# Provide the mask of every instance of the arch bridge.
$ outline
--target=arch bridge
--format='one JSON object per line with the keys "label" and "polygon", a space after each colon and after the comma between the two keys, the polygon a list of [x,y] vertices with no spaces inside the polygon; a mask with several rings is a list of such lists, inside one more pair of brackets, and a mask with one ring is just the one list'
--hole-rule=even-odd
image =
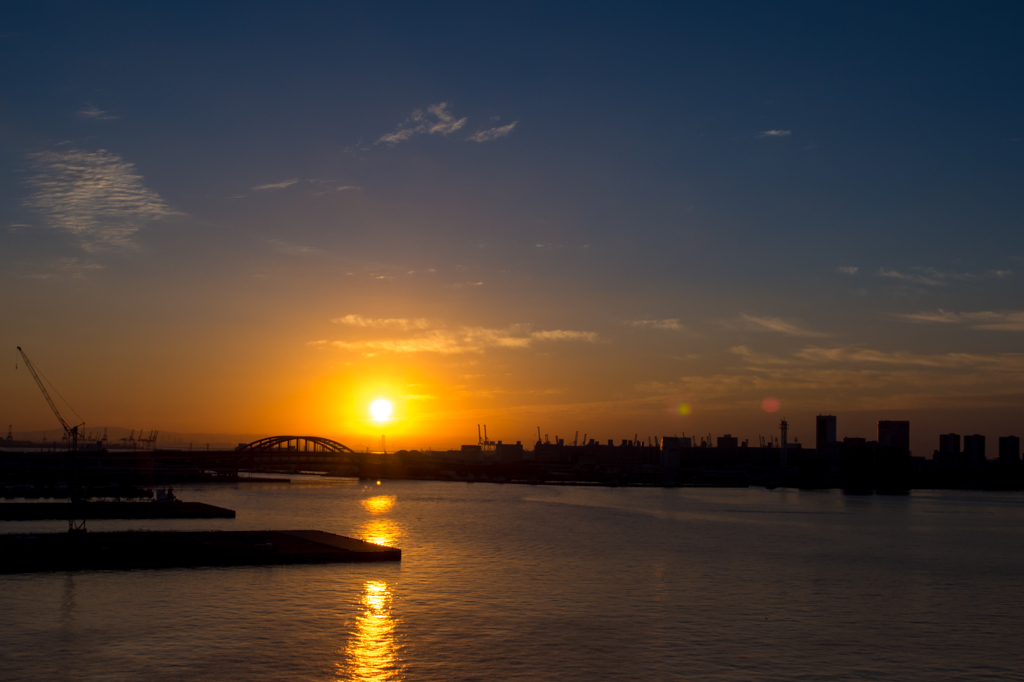
{"label": "arch bridge", "polygon": [[263,438],[237,448],[239,452],[262,452],[269,451],[276,452],[280,451],[295,452],[330,453],[342,453],[355,454],[353,450],[338,442],[321,437],[309,436],[282,435]]}
{"label": "arch bridge", "polygon": [[358,470],[356,454],[352,449],[338,442],[324,438],[312,436],[280,435],[268,437],[239,446],[236,451],[240,467],[252,471],[291,472],[306,470],[327,470],[352,473]]}

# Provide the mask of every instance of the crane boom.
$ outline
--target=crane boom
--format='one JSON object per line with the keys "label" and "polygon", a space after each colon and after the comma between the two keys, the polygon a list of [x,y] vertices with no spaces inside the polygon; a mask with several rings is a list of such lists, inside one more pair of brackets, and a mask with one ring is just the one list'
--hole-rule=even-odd
{"label": "crane boom", "polygon": [[77,450],[77,444],[79,428],[85,424],[70,426],[60,413],[59,410],[47,391],[43,382],[29,359],[20,346],[17,349],[51,409],[61,424],[67,437],[68,446],[70,450]]}

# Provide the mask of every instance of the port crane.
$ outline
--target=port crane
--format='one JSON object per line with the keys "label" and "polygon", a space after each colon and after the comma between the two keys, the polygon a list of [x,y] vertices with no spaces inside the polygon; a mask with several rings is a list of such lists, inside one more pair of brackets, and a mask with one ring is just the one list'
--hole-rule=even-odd
{"label": "port crane", "polygon": [[70,425],[61,415],[56,405],[48,393],[42,380],[30,360],[19,345],[17,349],[51,409],[63,427],[67,444],[70,451],[77,451],[78,447],[78,437],[80,433],[84,432],[84,421],[74,426]]}

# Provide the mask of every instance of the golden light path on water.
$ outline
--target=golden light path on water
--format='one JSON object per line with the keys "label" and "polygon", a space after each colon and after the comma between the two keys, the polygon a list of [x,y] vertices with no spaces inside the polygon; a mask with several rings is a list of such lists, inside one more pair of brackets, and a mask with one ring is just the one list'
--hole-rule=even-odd
{"label": "golden light path on water", "polygon": [[395,496],[389,495],[380,495],[364,499],[360,502],[365,510],[373,514],[381,514],[389,512],[395,504]]}
{"label": "golden light path on water", "polygon": [[398,646],[396,638],[396,623],[391,613],[392,593],[385,581],[366,581],[360,602],[364,610],[356,617],[355,629],[346,644],[341,661],[337,667],[338,680],[358,680],[381,681],[401,679],[402,667],[398,659]]}
{"label": "golden light path on water", "polygon": [[[355,627],[346,644],[341,661],[337,666],[338,680],[365,680],[380,681],[401,679],[403,667],[399,659],[396,632],[396,621],[392,613],[392,593],[385,581],[373,580],[365,582],[361,600],[362,610],[355,620]],[[400,525],[392,519],[382,516],[392,511],[396,503],[395,495],[376,495],[361,500],[361,507],[373,517],[364,522],[357,532],[358,537],[372,543],[389,546],[397,546],[404,533]]]}
{"label": "golden light path on water", "polygon": [[358,537],[361,539],[371,543],[392,547],[398,547],[400,541],[404,534],[400,525],[394,521],[389,519],[374,519],[363,524],[358,531]]}

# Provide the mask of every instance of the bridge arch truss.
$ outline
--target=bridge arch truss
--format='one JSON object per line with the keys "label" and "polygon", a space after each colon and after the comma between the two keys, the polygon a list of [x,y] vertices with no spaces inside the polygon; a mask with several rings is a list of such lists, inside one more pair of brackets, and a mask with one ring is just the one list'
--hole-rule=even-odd
{"label": "bridge arch truss", "polygon": [[238,452],[249,453],[322,453],[355,454],[353,450],[338,442],[320,437],[310,436],[282,435],[268,437],[254,441],[238,448]]}

